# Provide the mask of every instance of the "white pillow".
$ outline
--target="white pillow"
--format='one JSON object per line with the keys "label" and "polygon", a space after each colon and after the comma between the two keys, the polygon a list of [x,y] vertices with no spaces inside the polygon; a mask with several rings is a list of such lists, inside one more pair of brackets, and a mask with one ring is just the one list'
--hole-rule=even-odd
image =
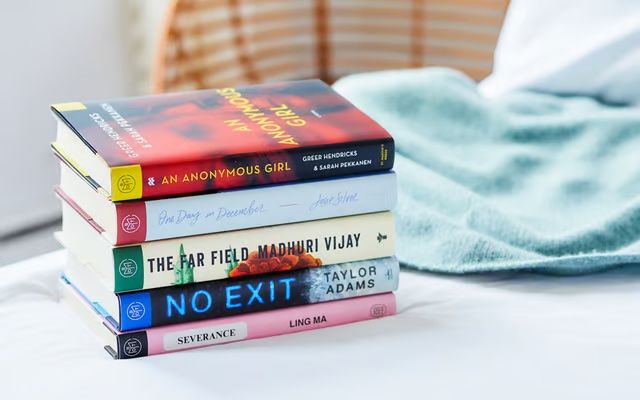
{"label": "white pillow", "polygon": [[574,94],[587,95],[614,103],[640,103],[640,0],[511,0],[494,58],[494,72],[480,84],[480,91],[488,97],[496,97],[513,90],[528,89],[559,94]]}

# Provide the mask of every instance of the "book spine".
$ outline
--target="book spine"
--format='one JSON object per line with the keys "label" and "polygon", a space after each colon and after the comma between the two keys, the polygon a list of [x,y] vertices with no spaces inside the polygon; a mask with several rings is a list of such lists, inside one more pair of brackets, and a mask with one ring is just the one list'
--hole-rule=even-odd
{"label": "book spine", "polygon": [[395,206],[397,193],[396,177],[393,171],[375,174],[297,183],[228,191],[202,195],[155,200],[123,202],[116,205],[117,227],[117,236],[116,245],[134,244],[148,241],[290,223],[391,210]]}
{"label": "book spine", "polygon": [[347,143],[319,147],[311,147],[267,153],[255,153],[189,162],[141,166],[137,165],[111,167],[111,195],[113,201],[118,201],[198,193],[218,190],[310,179],[324,178],[388,170],[392,169],[394,158],[394,143],[392,138],[377,140]]}
{"label": "book spine", "polygon": [[398,285],[399,263],[394,257],[385,258],[310,268],[295,271],[210,282],[206,282],[190,285],[127,293],[118,295],[120,332],[229,316],[342,299],[381,293],[396,290]]}
{"label": "book spine", "polygon": [[387,257],[394,254],[395,228],[393,216],[389,211],[360,215],[226,232],[149,242],[138,245],[113,248],[114,288],[116,293],[201,282],[255,274],[284,271],[318,265],[335,264],[373,258]]}
{"label": "book spine", "polygon": [[367,296],[340,301],[294,307],[245,315],[149,329],[145,331],[118,334],[118,352],[114,356],[120,359],[134,358],[234,342],[275,336],[353,323],[392,315],[396,314],[396,301],[393,293]]}

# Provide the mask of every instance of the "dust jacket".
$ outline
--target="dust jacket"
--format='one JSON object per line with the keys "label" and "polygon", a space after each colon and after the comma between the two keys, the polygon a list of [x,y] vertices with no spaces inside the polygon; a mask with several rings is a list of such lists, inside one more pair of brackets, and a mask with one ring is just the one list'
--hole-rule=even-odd
{"label": "dust jacket", "polygon": [[[59,120],[59,135],[53,150],[83,173],[88,181],[94,180],[105,190],[112,201],[171,196],[274,183],[347,175],[392,169],[394,159],[394,141],[387,131],[319,79],[258,85],[98,101],[61,103],[52,105],[52,111]],[[60,139],[60,126],[71,131],[76,137],[65,142]],[[83,166],[92,156],[98,160]],[[87,147],[84,153],[79,147]]]}

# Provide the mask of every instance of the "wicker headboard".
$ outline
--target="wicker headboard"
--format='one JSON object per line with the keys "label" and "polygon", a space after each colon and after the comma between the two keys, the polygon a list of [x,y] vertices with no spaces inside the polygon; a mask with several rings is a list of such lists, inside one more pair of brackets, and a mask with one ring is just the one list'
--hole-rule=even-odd
{"label": "wicker headboard", "polygon": [[369,70],[406,68],[430,65],[442,65],[460,69],[475,79],[481,79],[491,71],[493,51],[509,0],[205,0],[173,0],[164,26],[154,70],[154,90],[159,91],[173,91],[235,85],[267,81],[318,77],[330,82],[345,74]]}

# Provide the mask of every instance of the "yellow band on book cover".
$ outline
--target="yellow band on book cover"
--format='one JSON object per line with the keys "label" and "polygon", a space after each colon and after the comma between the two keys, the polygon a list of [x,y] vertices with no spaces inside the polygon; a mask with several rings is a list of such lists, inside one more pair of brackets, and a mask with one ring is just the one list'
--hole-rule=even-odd
{"label": "yellow band on book cover", "polygon": [[117,201],[140,199],[142,196],[142,173],[140,165],[129,165],[125,166],[111,167],[111,201]]}
{"label": "yellow band on book cover", "polygon": [[81,102],[68,102],[66,103],[59,103],[53,104],[50,106],[54,108],[59,112],[65,112],[70,111],[85,110],[86,106]]}

